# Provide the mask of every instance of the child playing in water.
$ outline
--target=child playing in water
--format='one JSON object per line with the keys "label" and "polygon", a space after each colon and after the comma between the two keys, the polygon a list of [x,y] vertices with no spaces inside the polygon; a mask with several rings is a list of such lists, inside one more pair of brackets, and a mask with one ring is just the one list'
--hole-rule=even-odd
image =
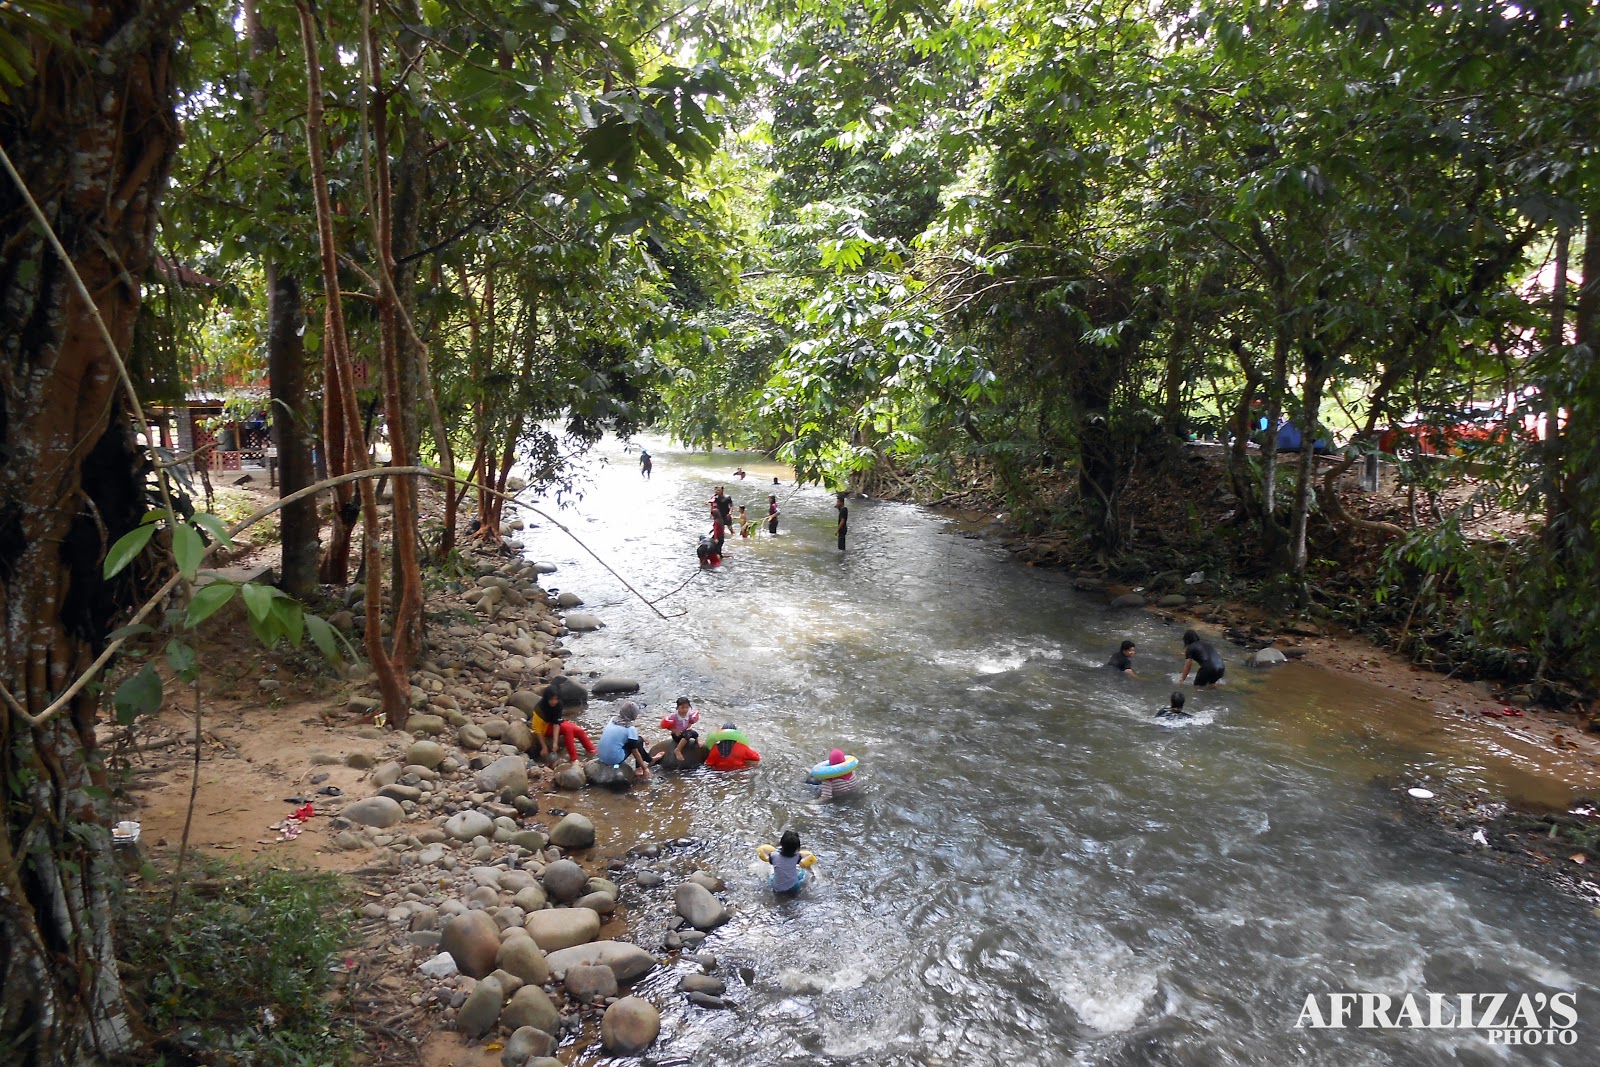
{"label": "child playing in water", "polygon": [[1156,712],[1155,717],[1164,718],[1187,719],[1192,716],[1184,710],[1185,696],[1181,691],[1173,691],[1170,697],[1170,706]]}
{"label": "child playing in water", "polygon": [[763,845],[758,848],[758,856],[773,866],[770,884],[775,894],[795,893],[803,886],[806,876],[806,869],[814,865],[817,859],[811,852],[802,850],[798,833],[791,829],[784,832],[776,849],[769,845]]}
{"label": "child playing in water", "polygon": [[746,506],[740,504],[739,511],[738,522],[741,538],[749,538],[753,524],[748,520]]}
{"label": "child playing in water", "polygon": [[744,735],[733,722],[725,722],[719,730],[711,734],[707,740],[710,750],[705,764],[709,769],[720,771],[736,771],[761,760],[760,754],[749,746]]}
{"label": "child playing in water", "polygon": [[[854,777],[854,771],[840,776],[819,780],[819,799],[826,802],[855,791],[860,783]],[[841,749],[835,748],[829,753],[828,764],[835,766],[845,763],[848,757]]]}
{"label": "child playing in water", "polygon": [[[682,761],[685,757],[687,746],[698,744],[699,734],[693,728],[700,718],[700,714],[692,705],[687,696],[680,696],[677,700],[675,710],[666,720],[674,746],[673,753],[675,760]],[[659,763],[667,757],[664,750],[655,756],[652,762]]]}

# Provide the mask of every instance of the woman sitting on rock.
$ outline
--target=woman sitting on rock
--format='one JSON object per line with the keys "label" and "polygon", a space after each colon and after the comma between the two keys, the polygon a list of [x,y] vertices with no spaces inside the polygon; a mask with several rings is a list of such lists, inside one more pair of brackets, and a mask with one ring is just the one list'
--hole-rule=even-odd
{"label": "woman sitting on rock", "polygon": [[648,756],[637,729],[634,725],[637,715],[637,706],[630,700],[621,706],[615,719],[604,728],[597,749],[597,759],[602,763],[618,768],[626,763],[630,754],[634,757],[637,766],[635,776],[641,778],[649,778]]}
{"label": "woman sitting on rock", "polygon": [[760,761],[761,755],[749,746],[747,737],[731,722],[725,722],[719,730],[711,734],[707,739],[710,750],[706,760],[706,766],[714,770],[725,771],[735,771]]}

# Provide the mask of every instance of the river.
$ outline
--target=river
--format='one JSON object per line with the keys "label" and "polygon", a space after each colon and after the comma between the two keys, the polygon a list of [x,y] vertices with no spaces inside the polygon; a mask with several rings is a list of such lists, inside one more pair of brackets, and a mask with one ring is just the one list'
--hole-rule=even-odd
{"label": "river", "polygon": [[[608,804],[637,840],[693,839],[680,853],[726,876],[734,918],[705,944],[722,961],[733,1011],[693,1010],[672,989],[688,964],[649,980],[642,990],[665,1009],[656,1064],[917,1067],[964,1063],[1136,1065],[1596,1064],[1594,919],[1488,867],[1450,856],[1400,818],[1397,788],[1442,777],[1500,792],[1537,793],[1539,777],[1508,754],[1484,754],[1387,691],[1304,664],[1251,673],[1231,645],[1227,683],[1189,698],[1194,721],[1174,728],[1155,721],[1182,664],[1178,629],[1145,612],[1114,612],[1049,572],[1023,566],[964,524],[912,506],[851,499],[849,549],[835,549],[833,497],[752,454],[694,454],[649,437],[654,478],[640,478],[636,451],[609,440],[582,464],[581,498],[543,506],[648,598],[660,597],[661,618],[554,526],[530,515],[527,554],[559,565],[545,584],[578,592],[607,627],[568,639],[578,671],[639,677],[648,739],[677,694],[690,694],[710,725],[735,720],[765,757],[753,773],[662,775]],[[1478,1030],[1297,1028],[1308,994],[1573,993],[1577,1004],[1577,1045],[1507,1048]],[[717,483],[759,518],[772,491],[782,507],[779,537],[730,538],[725,567],[699,574],[692,550]],[[774,901],[752,850],[792,826],[819,857],[819,878],[796,899]],[[801,783],[805,770],[836,746],[860,757],[863,792],[837,805],[819,805]],[[1127,680],[1100,666],[1124,636],[1137,640],[1144,680]],[[641,943],[654,948],[666,920],[641,906],[630,920]],[[597,702],[584,719],[595,733],[613,706]],[[1396,729],[1364,729],[1377,716]]]}

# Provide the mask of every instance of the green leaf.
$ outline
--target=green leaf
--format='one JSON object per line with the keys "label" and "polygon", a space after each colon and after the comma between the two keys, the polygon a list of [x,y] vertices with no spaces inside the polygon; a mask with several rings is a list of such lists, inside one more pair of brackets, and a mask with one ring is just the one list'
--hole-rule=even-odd
{"label": "green leaf", "polygon": [[214,614],[230,600],[238,588],[238,584],[225,580],[216,580],[196,590],[192,596],[185,624],[192,629]]}
{"label": "green leaf", "polygon": [[204,544],[195,528],[186,524],[178,524],[173,529],[173,550],[180,572],[185,579],[192,580],[204,555],[205,549]]}
{"label": "green leaf", "polygon": [[113,698],[118,724],[129,725],[140,715],[151,714],[160,709],[163,699],[163,682],[152,663],[146,662],[140,671],[119,686]]}
{"label": "green leaf", "polygon": [[271,611],[276,592],[273,588],[253,583],[246,583],[240,587],[252,623],[266,621]]}
{"label": "green leaf", "polygon": [[248,616],[248,623],[253,633],[263,646],[268,649],[272,649],[283,635],[277,618],[269,613],[266,617],[259,619],[252,615]]}
{"label": "green leaf", "polygon": [[119,628],[108,634],[106,639],[108,643],[127,637],[131,637],[153,632],[153,627],[143,623],[129,625]]}
{"label": "green leaf", "polygon": [[330,624],[318,616],[306,613],[303,618],[305,628],[317,648],[326,660],[336,665],[342,663],[343,659],[340,653],[336,632]]}
{"label": "green leaf", "polygon": [[103,568],[103,577],[110,578],[124,569],[141,554],[153,535],[155,526],[143,525],[134,529],[117,540],[108,553]]}
{"label": "green leaf", "polygon": [[198,662],[194,649],[187,644],[172,638],[166,646],[166,654],[168,662],[175,674],[185,681],[192,681],[198,676]]}
{"label": "green leaf", "polygon": [[226,547],[232,548],[234,543],[223,520],[215,514],[201,512],[194,515],[192,521],[203,528],[211,534],[214,540]]}
{"label": "green leaf", "polygon": [[283,596],[273,600],[271,607],[271,614],[280,631],[286,636],[294,647],[298,647],[303,639],[304,633],[303,606],[292,597]]}

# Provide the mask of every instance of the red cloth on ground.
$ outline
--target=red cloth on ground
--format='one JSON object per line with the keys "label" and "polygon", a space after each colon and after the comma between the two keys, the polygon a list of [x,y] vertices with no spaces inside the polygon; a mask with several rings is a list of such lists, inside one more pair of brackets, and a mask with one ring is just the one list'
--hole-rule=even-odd
{"label": "red cloth on ground", "polygon": [[734,741],[728,756],[722,756],[718,745],[712,745],[705,765],[711,769],[729,771],[742,769],[749,763],[759,762],[761,758],[760,754],[742,742]]}

